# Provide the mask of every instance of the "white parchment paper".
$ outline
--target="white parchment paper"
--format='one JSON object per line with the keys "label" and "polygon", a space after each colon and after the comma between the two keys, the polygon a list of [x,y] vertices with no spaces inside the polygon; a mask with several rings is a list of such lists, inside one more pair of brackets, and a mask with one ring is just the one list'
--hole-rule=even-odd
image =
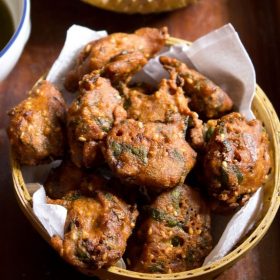
{"label": "white parchment paper", "polygon": [[55,85],[60,91],[65,92],[64,86],[63,86],[65,74],[75,65],[76,58],[85,45],[90,42],[101,38],[107,36],[107,31],[95,31],[88,28],[76,25],[72,25],[67,31],[66,40],[60,54],[49,71],[46,79]]}
{"label": "white parchment paper", "polygon": [[62,239],[64,236],[64,226],[67,214],[67,209],[64,207],[60,205],[47,204],[46,201],[46,195],[45,190],[43,186],[39,186],[41,187],[33,194],[33,210],[35,214],[39,219],[46,229],[50,236],[57,235],[59,235]]}
{"label": "white parchment paper", "polygon": [[[242,113],[249,119],[254,117],[251,111],[251,104],[256,84],[255,79],[255,72],[252,63],[237,34],[232,25],[229,24],[200,38],[190,46],[183,44],[165,48],[160,55],[166,55],[180,59],[210,78],[227,92],[233,100],[237,110]],[[225,229],[216,245],[203,264],[208,264],[217,260],[225,256],[252,227],[258,215],[262,205],[262,189],[259,189],[252,197],[230,220],[225,227]],[[68,30],[66,41],[61,53],[48,74],[47,79],[56,85],[57,88],[66,93],[62,85],[66,73],[73,65],[75,58],[84,45],[91,41],[106,36],[106,31],[100,31],[97,32],[81,26],[74,25]],[[33,196],[33,209],[35,214],[44,226],[50,235],[57,234],[63,237],[63,227],[66,217],[66,209],[61,206],[56,208],[47,204],[44,191],[41,187]],[[168,76],[166,71],[162,68],[157,57],[147,63],[144,69],[135,75],[134,80],[158,84],[161,79]]]}

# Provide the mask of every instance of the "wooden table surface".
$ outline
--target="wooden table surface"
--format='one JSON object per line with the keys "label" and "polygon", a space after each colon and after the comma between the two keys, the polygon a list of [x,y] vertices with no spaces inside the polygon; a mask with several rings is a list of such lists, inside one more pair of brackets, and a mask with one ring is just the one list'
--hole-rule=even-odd
{"label": "wooden table surface", "polygon": [[[195,5],[173,12],[155,15],[139,16],[127,16],[100,10],[76,0],[59,0],[35,1],[31,2],[32,31],[30,39],[16,67],[6,80],[0,84],[0,211],[1,218],[0,243],[0,280],[28,279],[32,280],[45,279],[87,279],[62,261],[56,254],[33,229],[22,213],[17,204],[13,190],[8,155],[8,145],[5,130],[7,123],[7,110],[25,98],[27,91],[41,75],[47,71],[57,56],[63,44],[67,28],[74,23],[86,26],[98,30],[105,29],[111,32],[123,31],[129,32],[143,26],[168,26],[171,35],[189,40],[194,40],[204,34],[229,22],[233,24],[240,36],[255,66],[258,84],[262,87],[274,105],[279,115],[280,112],[280,88],[279,84],[280,70],[280,0],[201,0]],[[270,229],[258,246],[251,251],[230,269],[220,276],[218,280],[233,279],[238,280],[265,279],[274,280],[279,279],[280,271],[280,217],[279,212]]]}

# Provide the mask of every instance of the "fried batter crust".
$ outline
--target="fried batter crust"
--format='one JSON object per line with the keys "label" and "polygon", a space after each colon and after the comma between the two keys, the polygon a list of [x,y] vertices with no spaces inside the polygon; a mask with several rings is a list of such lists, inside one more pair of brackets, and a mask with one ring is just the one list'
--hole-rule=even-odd
{"label": "fried batter crust", "polygon": [[21,164],[30,165],[36,165],[49,162],[55,159],[61,158],[63,156],[65,147],[65,130],[64,126],[66,113],[66,106],[61,94],[52,84],[46,81],[42,81],[35,87],[31,91],[28,98],[9,111],[10,122],[7,131],[14,154]]}
{"label": "fried batter crust", "polygon": [[128,205],[116,196],[109,192],[98,190],[93,197],[81,197],[71,202],[69,206],[65,226],[65,232],[63,241],[59,236],[52,236],[51,241],[52,245],[67,262],[79,269],[84,269],[91,271],[104,267],[108,267],[116,263],[122,256],[125,250],[127,240],[135,226],[135,222],[138,212],[135,207]]}
{"label": "fried batter crust", "polygon": [[87,175],[85,171],[79,168],[73,164],[71,160],[64,160],[58,167],[51,169],[49,174],[44,185],[46,192],[47,196],[53,199],[60,199],[64,197],[68,193],[71,191],[79,190],[82,179]]}
{"label": "fried batter crust", "polygon": [[80,93],[69,108],[67,116],[67,124],[68,140],[70,148],[71,159],[75,163],[77,167],[84,167],[88,168],[94,166],[98,163],[102,162],[102,155],[100,149],[102,142],[114,124],[121,119],[126,117],[126,113],[122,106],[122,100],[117,90],[112,87],[109,80],[98,76],[95,72],[85,76],[80,86]]}
{"label": "fried batter crust", "polygon": [[157,91],[149,95],[145,93],[145,88],[139,87],[130,88],[123,84],[122,91],[125,98],[125,108],[127,111],[128,117],[145,123],[150,122],[162,122],[164,123],[178,121],[183,117],[186,118],[193,115],[188,106],[189,99],[185,97],[184,93],[181,87],[181,80],[177,76],[172,74],[170,80],[164,79],[162,80]]}
{"label": "fried batter crust", "polygon": [[268,136],[259,120],[255,120],[248,121],[239,113],[231,113],[219,119],[211,137],[207,145],[203,164],[204,168],[205,184],[207,185],[209,194],[217,201],[219,205],[226,209],[234,209],[239,206],[244,204],[259,187],[264,183],[271,166],[269,151],[269,145]]}
{"label": "fried batter crust", "polygon": [[124,97],[124,108],[126,109],[128,117],[145,123],[150,122],[157,122],[168,123],[177,122],[184,119],[188,129],[187,134],[188,142],[196,149],[200,149],[204,146],[203,131],[203,123],[198,117],[197,113],[190,110],[188,104],[190,99],[185,96],[182,87],[184,83],[183,79],[181,79],[175,71],[170,71],[170,79],[164,79],[160,82],[158,90],[151,94],[147,94],[147,89],[145,85],[140,85],[136,87],[129,87],[123,83],[121,90]]}
{"label": "fried batter crust", "polygon": [[141,222],[135,236],[130,240],[127,254],[130,264],[128,268],[136,271],[150,273],[171,273],[185,271],[199,267],[212,248],[212,239],[210,231],[210,211],[204,200],[198,192],[190,187],[185,185],[178,186],[173,189],[159,195],[156,199],[146,210],[148,213],[148,217]]}
{"label": "fried batter crust", "polygon": [[196,153],[184,139],[184,133],[185,125],[183,121],[171,124],[153,123],[144,123],[130,119],[118,124],[109,132],[106,141],[106,145],[103,150],[106,161],[118,177],[129,184],[135,184],[144,185],[155,190],[173,187],[183,182],[186,176],[195,164],[196,158]]}
{"label": "fried batter crust", "polygon": [[104,67],[102,71],[102,75],[110,79],[110,80],[115,87],[119,87],[119,84],[122,82],[128,83],[131,77],[137,72],[147,63],[147,59],[145,55],[145,54],[140,51],[123,51],[123,52],[115,57],[112,58]]}
{"label": "fried batter crust", "polygon": [[184,88],[186,95],[190,96],[191,99],[190,106],[191,109],[196,112],[202,117],[206,119],[217,118],[223,115],[228,112],[232,109],[233,103],[229,96],[222,89],[200,73],[192,69],[188,68],[188,66],[182,62],[174,58],[162,56],[160,59],[160,61],[166,70],[171,71],[175,69],[180,76],[184,79]]}
{"label": "fried batter crust", "polygon": [[[133,34],[119,33],[115,33],[108,36],[92,42],[87,45],[80,54],[76,62],[74,69],[70,71],[65,80],[65,87],[70,91],[75,91],[78,87],[78,83],[84,75],[96,70],[102,70],[109,62],[112,65],[107,67],[107,75],[112,76],[113,73],[120,78],[126,79],[128,74],[131,75],[138,71],[140,67],[145,64],[147,59],[151,57],[163,47],[168,36],[167,29],[166,27],[160,29],[152,28],[143,28],[136,30]],[[135,58],[130,61],[130,57]],[[126,69],[122,67],[125,65]],[[131,55],[127,55],[128,52]]]}

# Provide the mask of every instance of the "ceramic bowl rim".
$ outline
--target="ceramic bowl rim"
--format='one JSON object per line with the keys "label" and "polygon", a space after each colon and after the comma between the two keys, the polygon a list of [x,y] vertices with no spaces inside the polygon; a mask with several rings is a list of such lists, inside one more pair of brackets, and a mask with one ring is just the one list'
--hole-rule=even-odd
{"label": "ceramic bowl rim", "polygon": [[28,9],[27,11],[28,0],[23,0],[23,7],[21,15],[21,18],[19,23],[16,29],[11,38],[5,46],[0,52],[0,58],[7,52],[14,43],[18,37],[21,31],[24,24],[25,18],[26,20],[27,13]]}

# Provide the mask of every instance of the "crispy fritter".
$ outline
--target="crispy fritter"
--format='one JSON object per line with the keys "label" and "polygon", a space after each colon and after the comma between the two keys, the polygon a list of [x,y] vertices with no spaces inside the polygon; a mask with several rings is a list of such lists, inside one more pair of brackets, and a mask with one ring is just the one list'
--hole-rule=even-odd
{"label": "crispy fritter", "polygon": [[[70,91],[75,91],[78,87],[78,83],[84,75],[96,70],[102,70],[109,62],[112,65],[107,68],[107,73],[111,73],[110,76],[115,72],[116,77],[126,79],[128,75],[132,75],[140,69],[138,68],[145,64],[147,59],[151,57],[163,47],[168,36],[167,29],[166,27],[160,29],[152,28],[143,28],[136,30],[133,34],[119,33],[115,33],[108,36],[92,42],[85,46],[85,47],[80,54],[76,62],[74,69],[70,71],[65,80],[65,87]],[[134,60],[129,60],[131,56]],[[127,51],[130,55],[126,55]]]}
{"label": "crispy fritter", "polygon": [[61,165],[51,170],[44,185],[46,192],[47,196],[52,199],[70,199],[70,197],[77,197],[81,195],[90,196],[95,190],[99,189],[103,189],[108,187],[108,180],[101,176],[99,172],[95,171],[91,171],[80,168],[73,164],[71,160],[66,160],[61,163]]}
{"label": "crispy fritter", "polygon": [[35,87],[31,91],[28,98],[9,111],[10,122],[7,130],[13,152],[21,164],[30,165],[36,165],[49,162],[55,159],[61,158],[63,156],[65,147],[65,126],[66,106],[61,94],[52,84],[46,81],[42,81]]}
{"label": "crispy fritter", "polygon": [[75,165],[69,160],[64,160],[58,167],[51,169],[49,174],[44,185],[46,192],[47,196],[53,199],[60,199],[64,197],[68,193],[71,191],[75,191],[80,189],[80,185],[83,179],[88,174],[84,170],[79,168]]}
{"label": "crispy fritter", "polygon": [[171,273],[184,271],[196,268],[202,265],[204,259],[210,251],[212,246],[212,239],[210,231],[210,212],[208,207],[199,193],[195,190],[185,185],[178,186],[173,189],[159,195],[153,203],[147,208],[148,216],[139,224],[137,232],[129,242],[127,257],[128,257],[128,268],[136,271],[150,273]]}
{"label": "crispy fritter", "polygon": [[108,133],[104,150],[104,155],[107,162],[115,174],[127,183],[134,184],[144,185],[155,190],[173,187],[183,182],[186,176],[195,164],[196,157],[196,153],[184,139],[184,131],[186,127],[183,121],[171,124],[153,123],[144,123],[130,119],[114,126],[112,130]]}
{"label": "crispy fritter", "polygon": [[145,54],[140,51],[123,51],[123,52],[115,57],[114,57],[107,63],[102,71],[102,76],[104,76],[110,79],[110,80],[114,86],[118,87],[121,82],[128,82],[133,75],[137,72],[147,63],[147,59],[145,55]]}
{"label": "crispy fritter", "polygon": [[95,72],[85,76],[80,86],[80,93],[69,108],[67,116],[67,127],[71,158],[77,167],[84,167],[88,168],[94,166],[98,163],[102,162],[102,155],[100,149],[100,147],[107,134],[115,123],[121,119],[126,117],[126,113],[122,106],[122,100],[117,90],[112,87],[109,80],[98,76]]}
{"label": "crispy fritter", "polygon": [[190,110],[188,105],[189,99],[184,94],[182,87],[184,82],[173,70],[170,74],[170,79],[164,79],[160,82],[158,90],[151,94],[147,94],[148,91],[144,85],[131,88],[124,84],[122,86],[122,92],[125,98],[124,107],[127,111],[128,118],[131,118],[145,123],[150,122],[157,122],[170,123],[182,120],[186,122],[188,131],[187,132],[188,140],[192,147],[199,149],[204,145],[203,132],[203,123],[198,117],[197,113]]}
{"label": "crispy fritter", "polygon": [[189,99],[185,97],[184,93],[181,87],[181,80],[177,76],[172,74],[170,80],[164,79],[160,82],[158,90],[152,94],[149,95],[145,93],[145,88],[138,87],[130,88],[125,85],[124,84],[122,88],[125,99],[125,108],[127,111],[128,117],[145,123],[150,122],[162,122],[164,123],[178,121],[183,117],[186,118],[193,115],[188,106]]}
{"label": "crispy fritter", "polygon": [[174,58],[162,56],[160,57],[160,61],[166,70],[171,71],[175,69],[180,76],[184,79],[184,86],[185,94],[191,98],[190,107],[193,111],[197,112],[200,116],[206,119],[217,118],[223,115],[228,112],[232,109],[233,103],[229,96],[222,89],[200,73],[192,69],[188,68],[188,66],[182,62]]}
{"label": "crispy fritter", "polygon": [[68,211],[65,226],[65,232],[63,241],[59,236],[53,236],[51,242],[53,246],[66,261],[80,269],[86,269],[90,271],[104,267],[108,267],[116,263],[122,256],[125,250],[127,241],[134,227],[138,212],[134,206],[130,206],[113,194],[107,191],[96,190],[93,197],[81,197],[72,201],[68,207]]}
{"label": "crispy fritter", "polygon": [[247,121],[240,113],[231,113],[218,120],[215,128],[211,128],[212,132],[209,136],[210,139],[206,147],[206,153],[204,159],[204,179],[210,195],[222,206],[226,209],[233,209],[244,204],[259,187],[264,183],[271,166],[269,151],[269,143],[267,134],[264,130],[260,121],[256,120]]}

